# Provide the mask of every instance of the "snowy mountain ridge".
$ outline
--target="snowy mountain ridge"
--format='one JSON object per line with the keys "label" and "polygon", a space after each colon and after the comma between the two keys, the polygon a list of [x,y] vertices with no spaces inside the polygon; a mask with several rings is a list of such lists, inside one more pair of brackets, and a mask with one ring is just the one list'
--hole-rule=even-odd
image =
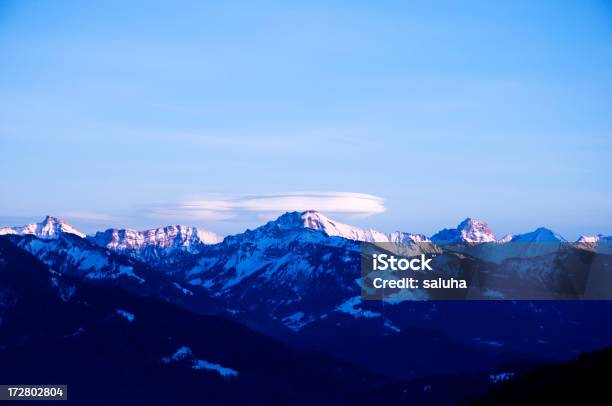
{"label": "snowy mountain ridge", "polygon": [[344,224],[331,219],[316,211],[311,210],[303,212],[289,212],[279,217],[276,221],[280,227],[295,228],[302,227],[322,232],[331,237],[341,237],[349,240],[369,242],[419,242],[430,241],[425,235],[409,233],[397,231],[389,233],[385,233],[371,229],[364,229]]}
{"label": "snowy mountain ridge", "polygon": [[156,265],[171,265],[180,260],[181,256],[199,253],[204,246],[221,242],[223,238],[214,233],[194,227],[175,225],[141,231],[129,229],[108,229],[102,232],[98,232],[93,236],[88,236],[87,239],[95,245],[122,254]]}
{"label": "snowy mountain ridge", "polygon": [[141,231],[137,231],[132,229],[108,229],[102,232],[98,232],[93,236],[87,238],[97,245],[102,246],[115,251],[136,250],[141,250],[149,246],[153,246],[164,249],[183,249],[187,251],[196,251],[198,244],[215,244],[221,242],[223,238],[214,233],[194,227],[190,227],[182,225],[177,225]]}
{"label": "snowy mountain ridge", "polygon": [[[217,243],[206,244],[201,241],[209,236],[192,227],[172,226],[143,232],[112,229],[85,238],[67,231],[75,229],[56,219],[46,218],[47,223],[33,228],[40,236],[52,235],[56,237],[38,238],[34,235],[8,236],[17,246],[32,254],[53,270],[91,280],[111,281],[143,292],[159,294],[160,287],[164,287],[164,296],[183,301],[212,299],[214,303],[229,314],[262,324],[279,323],[296,331],[333,317],[346,317],[357,320],[373,320],[381,317],[373,304],[359,301],[360,290],[361,241],[380,242],[400,242],[429,241],[426,236],[397,232],[388,234],[349,226],[335,221],[315,211],[287,213],[255,229],[229,236]],[[432,237],[433,242],[452,242],[489,243],[482,248],[493,249],[499,244],[488,225],[478,220],[466,219],[457,228],[443,230]],[[544,227],[532,232],[504,238],[504,241],[543,242],[560,237]],[[529,261],[521,270],[521,275],[540,275],[537,267],[541,263]],[[11,232],[15,234],[23,229],[31,230],[26,226]],[[394,328],[383,325],[385,331]],[[49,224],[55,224],[52,233]]]}
{"label": "snowy mountain ridge", "polygon": [[[455,228],[446,228],[436,233],[430,238],[423,234],[396,231],[387,233],[371,229],[366,229],[352,226],[333,220],[314,209],[301,212],[287,212],[270,223],[281,229],[309,229],[331,237],[338,237],[352,241],[401,243],[420,242],[456,243],[461,242],[473,243],[540,242],[568,242],[565,238],[545,227],[540,227],[531,232],[516,235],[508,234],[498,240],[488,224],[477,219],[467,218]],[[56,239],[61,234],[72,234],[88,240],[97,245],[119,253],[126,253],[136,257],[142,252],[154,250],[167,254],[173,251],[179,251],[187,253],[198,253],[202,246],[221,243],[224,238],[212,232],[200,228],[182,225],[173,225],[140,231],[129,229],[111,228],[89,236],[64,221],[52,216],[47,216],[40,222],[17,227],[0,227],[0,235],[31,235],[43,239]],[[581,236],[575,243],[612,242],[612,237],[599,234],[594,236]]]}

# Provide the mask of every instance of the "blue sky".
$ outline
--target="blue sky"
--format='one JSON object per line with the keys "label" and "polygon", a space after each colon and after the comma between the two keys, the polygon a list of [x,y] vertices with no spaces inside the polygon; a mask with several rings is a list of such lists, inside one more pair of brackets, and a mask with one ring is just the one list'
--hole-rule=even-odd
{"label": "blue sky", "polygon": [[6,1],[0,2],[0,186],[0,219],[9,224],[49,213],[61,216],[88,231],[109,226],[146,227],[178,222],[199,225],[224,234],[241,231],[275,216],[285,204],[289,210],[312,205],[345,222],[390,231],[396,229],[430,234],[470,216],[486,220],[498,234],[524,232],[544,224],[569,238],[595,233],[612,234],[612,5],[609,1],[355,2],[122,2]]}

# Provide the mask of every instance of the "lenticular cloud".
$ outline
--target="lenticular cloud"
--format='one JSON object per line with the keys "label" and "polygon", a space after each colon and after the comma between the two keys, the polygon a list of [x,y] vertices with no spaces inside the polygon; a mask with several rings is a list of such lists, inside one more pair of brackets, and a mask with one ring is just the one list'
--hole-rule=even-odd
{"label": "lenticular cloud", "polygon": [[368,194],[344,192],[325,192],[321,193],[303,192],[293,192],[289,193],[264,195],[256,195],[216,198],[200,198],[157,210],[157,214],[172,216],[187,217],[205,220],[218,220],[233,219],[254,213],[261,214],[295,211],[315,210],[327,213],[331,213],[364,216],[385,212],[384,200],[380,197]]}

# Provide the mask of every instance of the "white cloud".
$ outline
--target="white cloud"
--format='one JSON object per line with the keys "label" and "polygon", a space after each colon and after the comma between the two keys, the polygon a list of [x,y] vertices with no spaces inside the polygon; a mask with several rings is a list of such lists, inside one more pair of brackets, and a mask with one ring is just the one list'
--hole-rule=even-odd
{"label": "white cloud", "polygon": [[187,201],[178,204],[155,208],[152,214],[157,217],[176,218],[213,221],[234,220],[240,220],[248,216],[266,217],[289,211],[317,210],[329,214],[337,214],[363,217],[385,212],[384,200],[380,197],[368,194],[344,192],[323,192],[319,193],[307,192],[292,192],[279,194],[200,198]]}

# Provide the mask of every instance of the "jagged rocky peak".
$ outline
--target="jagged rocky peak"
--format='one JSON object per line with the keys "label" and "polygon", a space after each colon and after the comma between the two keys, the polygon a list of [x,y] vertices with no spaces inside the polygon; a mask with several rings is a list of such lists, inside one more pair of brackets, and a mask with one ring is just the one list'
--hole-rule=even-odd
{"label": "jagged rocky peak", "polygon": [[39,238],[46,239],[53,239],[57,238],[64,233],[76,235],[82,238],[86,235],[74,227],[55,217],[47,215],[40,223],[32,223],[19,227],[8,227],[0,228],[0,235],[5,235],[9,234],[16,235],[33,235]]}
{"label": "jagged rocky peak", "polygon": [[511,242],[566,242],[565,238],[557,234],[553,231],[544,227],[540,227],[535,230],[531,232],[517,235],[512,238]]}
{"label": "jagged rocky peak", "polygon": [[462,235],[467,241],[474,242],[491,242],[497,240],[488,224],[475,219],[467,218],[458,226],[458,230],[460,230]]}
{"label": "jagged rocky peak", "polygon": [[109,229],[102,232],[97,232],[94,236],[90,238],[95,244],[111,249],[120,251],[127,250],[140,250],[150,247],[166,249],[180,248],[189,250],[191,248],[203,244],[215,244],[221,242],[223,238],[211,232],[193,227],[178,225],[169,226],[141,231],[137,231],[132,229]]}
{"label": "jagged rocky peak", "polygon": [[496,239],[491,229],[487,223],[471,218],[467,218],[454,229],[444,229],[430,238],[435,242],[469,242],[473,243],[490,242],[495,242]]}

